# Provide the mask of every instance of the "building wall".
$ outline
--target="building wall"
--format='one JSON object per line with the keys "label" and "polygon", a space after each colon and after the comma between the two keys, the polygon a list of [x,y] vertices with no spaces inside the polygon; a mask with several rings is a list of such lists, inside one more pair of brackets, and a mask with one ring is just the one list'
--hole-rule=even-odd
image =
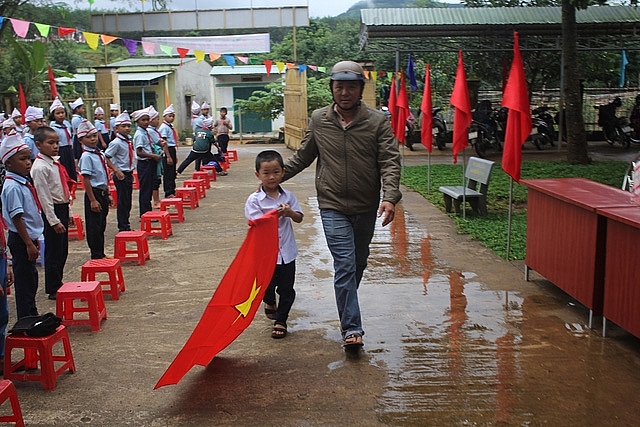
{"label": "building wall", "polygon": [[183,129],[191,127],[190,100],[193,98],[199,105],[205,100],[212,104],[209,98],[211,91],[211,79],[208,77],[212,67],[205,61],[190,61],[177,68],[174,73],[175,79],[174,89],[175,95],[171,99],[176,111],[176,129],[178,133]]}

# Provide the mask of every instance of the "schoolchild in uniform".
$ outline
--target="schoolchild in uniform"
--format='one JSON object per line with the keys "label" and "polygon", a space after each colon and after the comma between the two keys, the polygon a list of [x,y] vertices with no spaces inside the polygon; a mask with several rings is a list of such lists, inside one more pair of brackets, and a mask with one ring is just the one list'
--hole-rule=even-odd
{"label": "schoolchild in uniform", "polygon": [[15,125],[16,132],[21,135],[24,133],[25,128],[23,124],[23,117],[21,112],[16,108],[14,108],[10,116],[10,118],[14,121]]}
{"label": "schoolchild in uniform", "polygon": [[114,129],[116,132],[116,137],[110,143],[105,153],[106,157],[110,159],[115,168],[113,179],[116,188],[118,200],[117,205],[117,225],[119,231],[131,231],[130,218],[130,214],[132,203],[133,181],[133,173],[136,165],[135,152],[130,135],[131,127],[131,121],[128,113],[126,110],[118,116],[114,122]]}
{"label": "schoolchild in uniform", "polygon": [[36,267],[36,260],[39,254],[39,243],[38,239],[44,230],[44,225],[39,201],[35,189],[28,178],[31,168],[30,151],[19,134],[15,133],[8,136],[0,146],[0,159],[5,165],[7,172],[1,195],[2,205],[2,216],[9,230],[7,243],[12,255],[15,286],[16,315],[18,319],[28,316],[38,315],[36,304],[36,296],[38,285],[38,273]]}
{"label": "schoolchild in uniform", "polygon": [[77,136],[77,130],[79,125],[84,119],[85,110],[84,101],[79,97],[74,101],[69,103],[70,108],[72,112],[71,121],[72,132],[73,140],[73,147],[74,159],[78,160],[82,154],[83,148]]}
{"label": "schoolchild in uniform", "polygon": [[157,165],[161,160],[161,155],[154,153],[153,142],[147,129],[149,125],[150,116],[147,108],[132,112],[132,118],[136,122],[137,128],[133,140],[136,152],[137,168],[139,184],[139,212],[140,216],[147,212],[152,210],[152,206],[151,202],[154,185],[156,178]]}
{"label": "schoolchild in uniform", "polygon": [[44,215],[44,234],[45,250],[44,259],[45,281],[45,291],[50,299],[55,299],[57,291],[63,284],[63,274],[68,254],[68,244],[69,206],[71,199],[71,195],[69,186],[70,180],[65,168],[57,160],[59,147],[57,134],[51,127],[41,127],[36,129],[33,136],[39,152],[31,169],[31,175]]}
{"label": "schoolchild in uniform", "polygon": [[[159,113],[152,105],[148,107],[148,109],[150,116],[150,121],[147,129],[152,140],[153,144],[152,146],[154,153],[160,155],[162,159],[166,158],[168,151],[166,148],[166,142],[157,129],[160,123],[159,118]],[[153,183],[152,200],[153,198],[153,208],[158,209],[160,208],[159,188],[161,183],[162,173],[163,161],[158,161],[156,169],[156,177]]]}
{"label": "schoolchild in uniform", "polygon": [[97,107],[94,111],[95,120],[94,121],[94,125],[98,131],[98,135],[99,142],[98,147],[104,151],[107,147],[110,141],[109,135],[109,131],[106,126],[104,118],[105,113],[102,107]]}
{"label": "schoolchild in uniform", "polygon": [[58,133],[59,141],[59,149],[60,163],[65,167],[70,178],[77,181],[76,166],[73,151],[73,138],[71,125],[66,119],[66,110],[57,96],[49,109],[50,115],[50,126]]}
{"label": "schoolchild in uniform", "polygon": [[16,133],[15,128],[15,123],[10,117],[2,122],[2,137],[0,140],[0,142],[4,140],[8,135],[12,133]]}
{"label": "schoolchild in uniform", "polygon": [[109,140],[113,140],[116,136],[115,125],[116,118],[119,116],[119,108],[118,104],[110,104],[110,117],[109,122],[110,136]]}
{"label": "schoolchild in uniform", "polygon": [[203,120],[207,118],[211,118],[212,117],[210,114],[210,105],[205,101],[203,101],[203,102],[200,106],[201,113],[200,116]]}
{"label": "schoolchild in uniform", "polygon": [[105,157],[104,153],[97,148],[98,140],[98,132],[91,122],[85,119],[78,125],[78,138],[83,145],[83,152],[79,161],[79,169],[84,181],[85,193],[84,204],[87,243],[90,249],[91,259],[101,259],[106,257],[104,250],[104,234],[106,229],[108,212],[112,202],[108,188],[109,178],[109,169],[116,170],[109,159]]}
{"label": "schoolchild in uniform", "polygon": [[175,111],[173,106],[171,103],[163,112],[163,121],[158,130],[160,134],[166,141],[167,153],[165,157],[163,157],[163,183],[165,198],[173,197],[175,195],[176,181],[177,153],[178,135],[173,125],[175,118]]}
{"label": "schoolchild in uniform", "polygon": [[26,109],[25,116],[26,124],[27,126],[23,134],[23,139],[25,143],[30,148],[32,157],[33,162],[37,156],[38,152],[34,138],[34,132],[40,127],[44,126],[44,114],[43,109],[31,106]]}
{"label": "schoolchild in uniform", "polygon": [[234,128],[230,120],[227,116],[227,112],[228,112],[226,107],[222,107],[220,110],[220,117],[214,121],[213,126],[214,132],[223,155],[227,153],[227,149],[229,141],[229,132]]}

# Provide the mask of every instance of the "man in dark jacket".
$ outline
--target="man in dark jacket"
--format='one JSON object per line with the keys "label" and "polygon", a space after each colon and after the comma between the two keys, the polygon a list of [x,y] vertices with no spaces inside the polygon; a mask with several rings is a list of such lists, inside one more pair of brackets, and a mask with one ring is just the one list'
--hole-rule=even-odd
{"label": "man in dark jacket", "polygon": [[[308,129],[297,152],[285,163],[285,179],[289,179],[310,165],[317,157],[316,176],[316,188],[326,241],[334,259],[334,287],[345,348],[358,348],[362,346],[363,331],[357,292],[366,264],[377,217],[383,216],[382,225],[386,227],[393,219],[396,205],[402,197],[399,190],[400,160],[397,141],[394,137],[388,120],[383,113],[361,103],[365,80],[364,72],[361,66],[351,61],[341,61],[333,67],[330,79],[331,89],[334,102],[330,105],[313,112]],[[382,188],[382,200],[380,204],[380,192]]]}

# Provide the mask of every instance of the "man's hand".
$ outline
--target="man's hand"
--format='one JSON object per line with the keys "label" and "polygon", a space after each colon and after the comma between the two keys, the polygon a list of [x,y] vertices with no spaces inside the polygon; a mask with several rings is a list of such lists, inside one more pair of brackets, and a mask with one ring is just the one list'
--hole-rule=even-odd
{"label": "man's hand", "polygon": [[54,231],[58,234],[62,234],[66,232],[67,231],[65,227],[62,223],[58,223],[52,227]]}
{"label": "man's hand", "polygon": [[378,213],[378,217],[381,217],[384,212],[384,217],[382,223],[383,227],[387,225],[393,221],[395,213],[395,207],[392,203],[387,201],[383,201],[379,209]]}

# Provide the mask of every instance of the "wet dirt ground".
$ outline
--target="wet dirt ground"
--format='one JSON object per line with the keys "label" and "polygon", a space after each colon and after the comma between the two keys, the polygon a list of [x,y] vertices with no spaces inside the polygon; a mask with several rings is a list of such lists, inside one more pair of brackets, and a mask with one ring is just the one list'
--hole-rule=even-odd
{"label": "wet dirt ground", "polygon": [[[233,163],[228,176],[218,178],[198,209],[186,212],[186,223],[173,225],[174,235],[167,240],[150,239],[151,260],[145,266],[123,265],[127,289],[116,302],[106,298],[108,316],[100,332],[92,333],[87,325],[68,327],[78,372],[62,374],[54,391],[44,392],[40,383],[16,382],[27,426],[199,426],[222,425],[247,426],[495,426],[610,426],[637,425],[640,412],[640,340],[611,324],[604,339],[599,328],[587,329],[588,310],[534,272],[529,282],[524,280],[524,262],[506,262],[470,238],[457,234],[451,219],[415,193],[403,188],[404,197],[392,226],[376,228],[369,265],[359,291],[365,331],[365,348],[357,358],[342,351],[332,287],[332,260],[324,241],[313,185],[313,167],[284,185],[297,195],[305,213],[304,222],[294,225],[300,251],[297,263],[297,297],[289,323],[289,335],[281,341],[270,338],[271,323],[260,312],[249,328],[206,367],[195,366],[178,385],[152,389],[184,344],[245,236],[244,200],[258,185],[252,166],[257,152],[270,147],[288,157],[292,152],[281,145],[235,145],[240,160]],[[72,241],[64,278],[76,282],[89,253],[85,241]],[[634,154],[597,145],[592,154],[593,158],[617,158]],[[426,163],[426,150],[419,148],[404,155],[405,165]],[[562,152],[525,150],[525,158],[563,158]],[[55,303],[44,298],[42,273],[38,305],[40,312],[55,311]],[[109,215],[107,254],[111,252],[115,225],[115,209]],[[450,150],[433,153],[432,162],[452,162]],[[186,156],[188,147],[180,148],[180,157]],[[12,313],[15,306],[12,295],[9,302]],[[137,217],[137,201],[131,216]],[[81,214],[81,202],[73,209]]]}

